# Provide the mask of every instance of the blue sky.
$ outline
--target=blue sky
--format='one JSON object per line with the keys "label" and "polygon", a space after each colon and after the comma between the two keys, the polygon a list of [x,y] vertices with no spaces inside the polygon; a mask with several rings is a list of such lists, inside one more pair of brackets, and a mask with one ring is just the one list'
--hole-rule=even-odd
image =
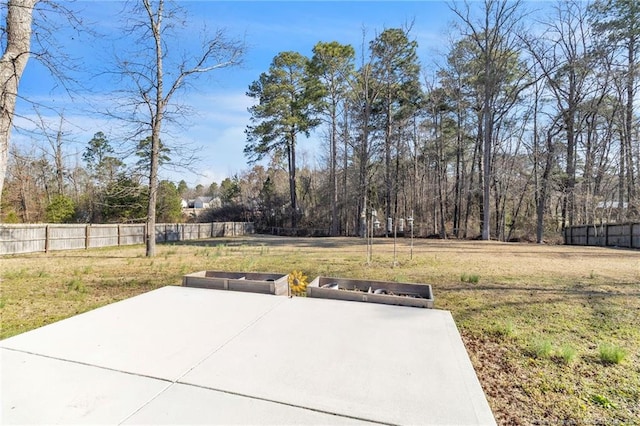
{"label": "blue sky", "polygon": [[[190,146],[198,151],[197,172],[164,170],[161,177],[177,181],[184,178],[190,186],[216,182],[248,168],[243,153],[245,142],[244,128],[249,124],[248,108],[253,101],[244,95],[250,83],[267,70],[273,57],[283,51],[294,50],[310,57],[315,42],[334,40],[344,44],[352,44],[358,53],[362,44],[364,29],[366,43],[385,28],[400,27],[413,20],[412,36],[418,41],[420,58],[426,70],[433,69],[433,63],[440,60],[447,47],[454,15],[443,1],[358,1],[354,2],[286,1],[201,1],[178,1],[189,14],[189,28],[174,39],[167,40],[169,50],[181,51],[197,45],[198,30],[204,23],[210,29],[225,28],[229,37],[245,39],[248,50],[241,67],[214,71],[208,77],[198,80],[192,89],[179,95],[176,100],[189,105],[193,111],[186,126],[180,129],[168,127],[166,138],[178,145]],[[84,68],[74,76],[86,86],[92,86],[92,92],[74,93],[72,99],[37,61],[30,60],[21,82],[20,91],[23,98],[41,104],[40,112],[51,124],[59,121],[59,113],[64,111],[65,150],[71,154],[67,160],[70,165],[79,160],[88,140],[98,131],[103,131],[115,146],[125,138],[122,124],[99,113],[108,107],[114,84],[96,75],[96,71],[112,69],[113,53],[132,41],[120,35],[122,1],[108,1],[78,1],[72,6],[88,27],[106,36],[99,38],[67,31],[67,22],[55,16],[61,26],[56,35],[60,49],[76,60]],[[317,135],[300,143],[301,163],[313,166],[320,164],[324,150]],[[23,128],[31,128],[34,112],[29,103],[22,101],[18,106],[16,124]],[[13,138],[13,143],[26,149],[39,137],[19,131]]]}

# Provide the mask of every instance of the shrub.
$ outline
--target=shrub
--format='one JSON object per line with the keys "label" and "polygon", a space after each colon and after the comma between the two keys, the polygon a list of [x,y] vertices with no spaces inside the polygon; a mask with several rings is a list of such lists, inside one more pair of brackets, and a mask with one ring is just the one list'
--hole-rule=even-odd
{"label": "shrub", "polygon": [[75,204],[71,198],[61,195],[55,195],[51,202],[46,208],[46,220],[52,223],[63,223],[69,221],[73,216],[75,212]]}

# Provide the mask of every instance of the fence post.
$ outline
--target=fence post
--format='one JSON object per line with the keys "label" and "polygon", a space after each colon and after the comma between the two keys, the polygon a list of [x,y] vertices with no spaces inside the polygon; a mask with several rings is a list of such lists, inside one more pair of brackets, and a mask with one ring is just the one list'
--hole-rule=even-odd
{"label": "fence post", "polygon": [[49,225],[45,225],[45,240],[44,249],[45,253],[48,253],[49,249]]}
{"label": "fence post", "polygon": [[604,247],[608,247],[609,245],[609,223],[605,224]]}
{"label": "fence post", "polygon": [[90,241],[89,243],[90,237],[90,225],[86,225],[85,228],[85,250],[89,248],[89,247]]}

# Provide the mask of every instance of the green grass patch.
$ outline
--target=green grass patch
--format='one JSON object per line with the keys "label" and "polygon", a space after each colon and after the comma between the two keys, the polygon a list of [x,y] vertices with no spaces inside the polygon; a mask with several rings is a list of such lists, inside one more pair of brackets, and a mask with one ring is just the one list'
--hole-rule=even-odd
{"label": "green grass patch", "polygon": [[466,283],[475,284],[479,283],[481,277],[477,274],[472,274],[462,273],[460,277],[460,281]]}
{"label": "green grass patch", "polygon": [[50,275],[46,270],[42,269],[37,272],[37,277],[40,278],[46,278],[50,277]]}
{"label": "green grass patch", "polygon": [[607,409],[614,408],[616,408],[616,405],[612,402],[605,396],[598,394],[593,394],[590,399],[592,403]]}
{"label": "green grass patch", "polygon": [[571,364],[575,362],[577,358],[577,350],[572,345],[566,344],[561,346],[557,352],[557,357],[562,362],[567,365]]}
{"label": "green grass patch", "polygon": [[16,280],[25,278],[29,276],[28,270],[25,268],[19,268],[21,269],[14,270],[10,270],[6,272],[2,275],[3,278],[7,280]]}
{"label": "green grass patch", "polygon": [[528,346],[528,350],[531,356],[538,359],[546,359],[550,358],[553,352],[553,347],[552,342],[548,338],[540,337],[536,337],[530,342]]}
{"label": "green grass patch", "polygon": [[602,343],[598,349],[599,353],[599,357],[602,362],[606,364],[620,364],[624,360],[627,355],[627,351],[623,348],[619,346],[608,343]]}
{"label": "green grass patch", "polygon": [[515,331],[515,327],[512,321],[505,321],[497,323],[491,324],[487,329],[487,334],[500,338],[512,338],[516,335]]}
{"label": "green grass patch", "polygon": [[67,290],[70,292],[85,293],[87,290],[86,285],[79,279],[75,278],[67,282]]}

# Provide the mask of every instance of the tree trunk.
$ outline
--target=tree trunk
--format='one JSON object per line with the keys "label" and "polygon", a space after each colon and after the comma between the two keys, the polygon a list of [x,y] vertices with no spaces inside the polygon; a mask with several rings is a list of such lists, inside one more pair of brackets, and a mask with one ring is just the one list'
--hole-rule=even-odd
{"label": "tree trunk", "polygon": [[2,194],[7,165],[9,144],[14,114],[19,82],[28,60],[30,53],[30,44],[33,9],[38,0],[9,0],[7,4],[6,27],[6,48],[0,60],[0,84],[2,88],[0,95],[0,202]]}
{"label": "tree trunk", "polygon": [[566,200],[566,217],[563,223],[563,227],[567,225],[571,227],[574,223],[575,209],[576,164],[576,136],[575,132],[576,100],[576,85],[573,71],[571,74],[569,90],[568,107],[564,114],[564,119],[567,142],[567,159],[566,171],[567,177]]}
{"label": "tree trunk", "polygon": [[56,140],[54,155],[55,168],[57,187],[59,195],[64,195],[64,166],[62,148],[62,117],[60,127],[57,133]]}
{"label": "tree trunk", "polygon": [[544,225],[544,214],[546,206],[546,201],[548,197],[549,186],[549,182],[554,162],[554,156],[555,156],[553,140],[554,134],[549,131],[546,142],[546,154],[545,165],[543,171],[536,208],[536,243],[543,243]]}
{"label": "tree trunk", "polygon": [[162,25],[163,9],[164,1],[159,2],[157,14],[154,15],[147,0],[145,0],[145,7],[149,15],[150,21],[150,26],[154,38],[156,58],[156,73],[155,102],[152,120],[151,151],[151,160],[149,178],[149,196],[145,237],[146,241],[146,257],[154,257],[156,252],[156,238],[155,233],[158,178],[159,159],[160,147],[160,137],[164,108],[163,64]]}
{"label": "tree trunk", "polygon": [[[627,163],[626,162],[626,156],[628,155],[626,151],[626,137],[624,134],[625,132],[621,130],[620,133],[619,168],[618,195],[618,207],[619,205],[618,213],[620,213],[626,199],[625,191],[627,187],[625,183],[626,177],[625,167]],[[616,220],[620,220],[617,217]]]}
{"label": "tree trunk", "polygon": [[390,95],[388,95],[387,99],[385,123],[384,149],[385,161],[385,173],[384,177],[385,185],[385,216],[384,220],[385,226],[385,236],[390,236],[391,232],[388,226],[386,226],[387,221],[391,216],[392,185],[391,168],[391,114]]}
{"label": "tree trunk", "polygon": [[348,158],[349,134],[349,115],[347,103],[345,101],[344,116],[343,139],[344,145],[342,178],[343,186],[342,190],[341,213],[342,218],[340,222],[342,227],[342,231],[343,235],[348,236],[349,234],[348,223],[348,212],[350,203],[347,202],[348,196],[347,186],[348,180],[348,165],[349,167]]}
{"label": "tree trunk", "polygon": [[[490,240],[490,197],[491,175],[492,136],[493,120],[493,115],[491,112],[491,85],[489,81],[491,77],[487,77],[487,81],[485,87],[483,113],[484,124],[483,135],[483,156],[482,181],[483,201],[482,206],[483,210],[482,217],[482,240]],[[490,59],[487,53],[485,61],[485,75],[489,76],[491,71]]]}
{"label": "tree trunk", "polygon": [[464,152],[463,149],[463,142],[462,127],[463,123],[461,110],[458,104],[457,113],[456,144],[455,182],[454,187],[454,199],[453,222],[453,234],[456,238],[460,237],[461,214],[462,192],[463,179],[462,181]]}
{"label": "tree trunk", "polygon": [[331,112],[331,125],[330,158],[331,202],[331,223],[330,236],[337,236],[339,224],[338,215],[338,194],[337,157],[337,144],[338,128],[336,110],[337,112],[337,106],[335,101],[333,101]]}
{"label": "tree trunk", "polygon": [[419,157],[418,153],[419,149],[419,139],[417,119],[417,113],[413,118],[413,144],[414,142],[412,163],[413,169],[413,175],[411,181],[411,204],[412,219],[416,220],[413,216],[414,209],[419,206],[418,201],[418,187],[419,189],[418,180],[418,169],[419,163],[418,161]]}
{"label": "tree trunk", "polygon": [[471,214],[471,207],[478,198],[475,194],[479,191],[474,186],[474,178],[476,171],[478,171],[479,181],[478,188],[481,188],[481,166],[482,144],[482,137],[481,139],[482,129],[481,121],[479,118],[478,123],[478,132],[471,162],[471,169],[469,172],[469,182],[466,200],[464,219],[463,238],[468,238],[469,234],[469,218]]}
{"label": "tree trunk", "polygon": [[[627,162],[627,192],[629,203],[630,208],[631,204],[635,197],[635,180],[633,160],[634,153],[633,146],[633,125],[634,119],[633,115],[635,92],[635,82],[636,54],[635,49],[637,40],[635,36],[631,36],[628,42],[628,75],[626,83],[627,101],[625,114],[626,118],[625,129],[625,139],[623,143],[626,143],[627,158],[620,159]],[[626,212],[621,203],[619,206],[621,212]]]}
{"label": "tree trunk", "polygon": [[296,228],[297,226],[298,211],[296,187],[296,159],[295,144],[296,142],[295,131],[290,131],[289,160],[289,184],[290,190],[291,210],[291,224],[292,228]]}

